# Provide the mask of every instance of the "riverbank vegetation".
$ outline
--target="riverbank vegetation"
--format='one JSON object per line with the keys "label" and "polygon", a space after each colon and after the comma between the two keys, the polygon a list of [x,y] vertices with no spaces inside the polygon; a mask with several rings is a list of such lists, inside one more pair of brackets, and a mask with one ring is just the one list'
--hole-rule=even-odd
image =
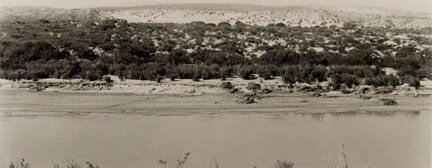
{"label": "riverbank vegetation", "polygon": [[[210,79],[223,79],[237,76],[247,80],[260,77],[266,80],[281,75],[284,82],[291,85],[297,82],[308,83],[322,82],[331,79],[331,85],[337,89],[343,85],[350,87],[365,84],[375,86],[396,86],[406,82],[415,87],[419,87],[419,80],[425,78],[432,79],[432,57],[431,40],[432,29],[399,29],[360,27],[354,24],[347,24],[342,27],[331,26],[303,27],[288,27],[279,24],[264,26],[247,25],[239,22],[233,25],[224,22],[217,24],[194,22],[185,24],[129,23],[123,20],[87,21],[58,21],[39,20],[30,22],[17,22],[0,23],[0,78],[15,80],[25,79],[58,78],[64,79],[79,78],[98,81],[108,74],[116,75],[121,78],[159,81],[164,78],[177,79],[192,79],[196,81]],[[396,69],[397,73],[385,73],[384,68]]]}
{"label": "riverbank vegetation", "polygon": [[[99,168],[100,166],[90,162],[86,162],[84,167],[80,164],[73,160],[67,160],[62,162],[62,164],[55,164],[54,163],[53,168]],[[30,168],[32,167],[30,163],[24,159],[22,159],[12,162],[8,165],[8,168]],[[294,167],[294,163],[290,161],[283,161],[279,160],[274,164],[274,168],[292,168]],[[190,153],[186,153],[183,157],[182,159],[178,159],[175,168],[187,168],[187,163],[189,156],[190,158]],[[161,168],[168,168],[168,161],[164,160],[159,160],[158,163],[158,167]],[[220,167],[217,161],[214,161],[214,163],[210,164],[210,168],[214,166],[216,167],[214,168],[218,168]]]}

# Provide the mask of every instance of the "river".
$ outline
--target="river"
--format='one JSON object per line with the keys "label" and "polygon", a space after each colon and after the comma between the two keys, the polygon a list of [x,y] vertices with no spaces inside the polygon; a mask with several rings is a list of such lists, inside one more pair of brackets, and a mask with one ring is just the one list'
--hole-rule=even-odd
{"label": "river", "polygon": [[276,160],[286,160],[294,162],[296,168],[319,168],[342,167],[343,161],[341,157],[341,152],[345,153],[350,168],[372,167],[377,168],[431,168],[431,117],[429,113],[419,113],[399,113],[391,115],[357,114],[348,114],[340,115],[330,114],[310,115],[306,114],[298,115],[293,113],[274,115],[270,113],[262,114],[207,114],[173,115],[162,116],[157,115],[109,114],[97,114],[62,116],[42,116],[0,117],[0,158],[4,168],[9,161],[24,158],[35,168],[46,168],[66,160],[74,160],[79,163],[90,161],[104,168],[120,168],[157,167],[160,159],[168,161],[168,167],[175,167],[178,158],[182,158],[186,152],[192,152],[186,166],[190,168],[214,167],[216,161],[221,168],[258,168],[273,167]]}

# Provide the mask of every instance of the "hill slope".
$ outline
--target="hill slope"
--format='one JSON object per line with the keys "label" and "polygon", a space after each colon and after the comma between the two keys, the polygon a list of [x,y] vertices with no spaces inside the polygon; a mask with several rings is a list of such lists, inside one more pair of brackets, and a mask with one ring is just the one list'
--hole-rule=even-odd
{"label": "hill slope", "polygon": [[362,7],[339,8],[308,6],[278,7],[271,7],[255,5],[235,4],[167,4],[160,5],[125,7],[96,8],[88,9],[63,9],[40,7],[4,7],[0,9],[0,20],[29,19],[66,20],[89,20],[112,19],[124,19],[130,22],[181,23],[188,23],[194,21],[203,21],[209,23],[213,23],[228,22],[232,24],[238,21],[253,25],[267,25],[271,23],[283,23],[289,26],[301,26],[306,27],[322,25],[333,25],[340,26],[346,23],[354,23],[365,26],[380,27],[415,28],[432,27],[432,14],[428,13],[418,13],[378,8],[360,8]]}
{"label": "hill slope", "polygon": [[99,20],[101,17],[98,12],[98,10],[92,9],[63,9],[47,7],[0,7],[0,21],[11,21],[18,20],[25,21],[38,19],[55,20]]}

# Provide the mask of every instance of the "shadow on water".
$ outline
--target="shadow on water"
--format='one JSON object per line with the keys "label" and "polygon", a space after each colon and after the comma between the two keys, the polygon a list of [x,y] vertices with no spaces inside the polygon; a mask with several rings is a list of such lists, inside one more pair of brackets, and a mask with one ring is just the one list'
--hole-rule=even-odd
{"label": "shadow on water", "polygon": [[208,116],[212,118],[223,118],[232,115],[253,116],[270,117],[274,119],[299,118],[309,118],[318,121],[326,119],[327,117],[340,118],[353,117],[360,116],[383,117],[391,117],[397,115],[403,115],[409,117],[417,117],[422,113],[418,110],[378,110],[356,109],[347,109],[349,110],[339,111],[311,112],[312,111],[288,111],[284,112],[266,111],[262,111],[246,112],[242,111],[238,112],[234,111],[228,112],[204,112],[196,113],[184,111],[179,112],[179,111],[170,112],[168,111],[157,111],[139,112],[133,111],[111,112],[98,112],[94,113],[90,111],[78,111],[80,112],[73,111],[51,112],[52,111],[36,112],[6,112],[0,113],[0,118],[23,117],[29,118],[40,117],[63,117],[86,118],[91,118],[95,116],[146,116],[172,117],[181,116],[192,116],[196,115],[203,116]]}
{"label": "shadow on water", "polygon": [[408,117],[415,117],[419,116],[421,112],[417,110],[396,111],[380,111],[360,110],[350,110],[352,111],[334,112],[328,112],[314,113],[302,112],[298,112],[294,114],[294,117],[301,117],[306,118],[304,117],[309,117],[314,120],[321,121],[319,120],[323,120],[327,117],[325,116],[330,116],[336,118],[354,117],[359,116],[383,117],[391,117],[397,115],[404,115]]}
{"label": "shadow on water", "polygon": [[328,113],[335,117],[353,116],[364,115],[378,117],[387,117],[402,114],[408,116],[416,116],[420,115],[420,111],[416,110],[395,111],[378,111],[366,110],[363,110],[359,111],[349,111],[333,113]]}

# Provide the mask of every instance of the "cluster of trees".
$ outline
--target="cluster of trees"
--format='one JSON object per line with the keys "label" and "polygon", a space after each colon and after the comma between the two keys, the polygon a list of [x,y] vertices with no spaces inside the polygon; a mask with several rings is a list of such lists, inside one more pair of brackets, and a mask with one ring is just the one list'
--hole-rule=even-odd
{"label": "cluster of trees", "polygon": [[[376,56],[376,49],[391,50],[391,47],[380,45],[383,41],[374,41],[367,43],[363,43],[343,33],[344,38],[334,44],[340,47],[332,48],[341,52],[330,52],[328,47],[322,53],[307,48],[318,46],[321,36],[332,37],[330,32],[342,32],[346,30],[333,27],[327,28],[318,27],[301,29],[297,27],[290,28],[283,25],[251,26],[240,23],[233,25],[226,23],[221,23],[217,25],[198,22],[187,24],[148,24],[128,23],[122,20],[107,20],[96,24],[92,22],[32,22],[28,23],[20,22],[9,24],[5,31],[9,34],[0,41],[0,78],[16,80],[23,79],[58,78],[82,78],[90,80],[99,80],[106,74],[117,75],[122,78],[146,80],[159,80],[163,78],[178,79],[223,79],[229,77],[238,76],[245,79],[252,79],[254,73],[265,79],[271,79],[276,76],[282,76],[286,83],[304,82],[309,83],[325,81],[331,78],[335,88],[339,88],[343,84],[350,87],[364,83],[376,86],[395,86],[403,82],[407,82],[413,85],[421,78],[432,78],[432,50],[427,49],[420,51],[413,45],[398,47],[395,55]],[[320,35],[315,39],[301,44],[300,49],[279,45],[269,46],[256,39],[248,38],[242,40],[233,37],[233,33],[247,32],[258,37],[262,32],[287,39],[300,38],[302,30]],[[260,44],[255,50],[266,50],[263,55],[259,56],[247,54],[246,42]],[[215,32],[211,38],[222,40],[218,43],[205,45],[203,37],[210,32]],[[383,74],[382,67],[392,67],[399,70],[398,77]],[[174,39],[184,39],[187,33],[195,43],[182,43]],[[346,51],[343,45],[351,44],[353,49]],[[357,32],[354,36],[360,36],[366,32]]]}

